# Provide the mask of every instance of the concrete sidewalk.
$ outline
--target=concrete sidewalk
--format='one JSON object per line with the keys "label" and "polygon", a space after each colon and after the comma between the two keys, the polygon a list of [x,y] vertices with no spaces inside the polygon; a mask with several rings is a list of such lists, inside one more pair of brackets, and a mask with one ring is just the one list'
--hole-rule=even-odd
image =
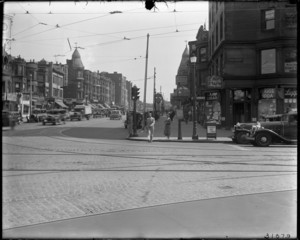
{"label": "concrete sidewalk", "polygon": [[[154,136],[153,142],[197,142],[202,143],[200,142],[213,143],[228,143],[232,142],[231,136],[233,135],[232,131],[224,129],[217,128],[216,138],[207,138],[207,129],[202,126],[197,122],[197,130],[198,140],[192,140],[193,130],[193,123],[194,122],[190,121],[186,124],[183,120],[181,123],[181,131],[182,139],[178,139],[178,121],[176,117],[173,120],[171,126],[171,135],[169,140],[164,134],[164,121],[166,120],[166,116],[162,116],[156,121],[155,125]],[[128,137],[128,140],[141,141],[148,141],[147,132],[148,131],[139,129],[137,131],[138,137]]]}
{"label": "concrete sidewalk", "polygon": [[297,193],[295,189],[290,191],[285,191],[244,195],[169,204],[121,211],[72,219],[57,221],[50,223],[41,224],[4,230],[2,236],[5,238],[62,238],[263,238],[269,236],[269,238],[276,238],[276,233],[282,238],[295,238],[297,226]]}

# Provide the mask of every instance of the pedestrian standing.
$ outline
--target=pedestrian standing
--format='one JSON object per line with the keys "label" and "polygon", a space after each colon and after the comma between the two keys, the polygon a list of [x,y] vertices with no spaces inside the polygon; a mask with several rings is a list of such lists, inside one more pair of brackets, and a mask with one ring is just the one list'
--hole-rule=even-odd
{"label": "pedestrian standing", "polygon": [[130,137],[134,136],[133,135],[133,116],[129,111],[127,114],[127,125],[129,136]]}
{"label": "pedestrian standing", "polygon": [[172,122],[175,115],[175,111],[173,109],[171,113],[170,114],[170,118]]}
{"label": "pedestrian standing", "polygon": [[167,118],[165,121],[164,131],[164,135],[169,139],[170,138],[171,130],[171,122],[172,122],[170,117],[170,113],[169,115],[168,113]]}
{"label": "pedestrian standing", "polygon": [[148,116],[148,117],[146,121],[146,124],[148,132],[148,141],[151,142],[153,141],[154,130],[155,120],[152,116],[152,115],[149,111]]}

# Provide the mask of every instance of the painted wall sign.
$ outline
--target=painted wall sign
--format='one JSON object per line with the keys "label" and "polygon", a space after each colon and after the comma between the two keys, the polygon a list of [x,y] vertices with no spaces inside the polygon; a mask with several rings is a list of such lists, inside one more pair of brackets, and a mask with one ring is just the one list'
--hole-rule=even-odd
{"label": "painted wall sign", "polygon": [[269,99],[274,98],[276,97],[275,92],[275,88],[265,88],[260,90],[262,100],[263,99]]}
{"label": "painted wall sign", "polygon": [[284,91],[284,98],[297,98],[297,89],[293,88],[286,88]]}
{"label": "painted wall sign", "polygon": [[187,76],[177,75],[176,78],[176,85],[182,85],[180,86],[187,85],[188,80]]}
{"label": "painted wall sign", "polygon": [[207,78],[207,88],[215,88],[213,89],[219,88],[217,89],[222,88],[223,82],[223,81],[222,77],[213,75],[213,76]]}

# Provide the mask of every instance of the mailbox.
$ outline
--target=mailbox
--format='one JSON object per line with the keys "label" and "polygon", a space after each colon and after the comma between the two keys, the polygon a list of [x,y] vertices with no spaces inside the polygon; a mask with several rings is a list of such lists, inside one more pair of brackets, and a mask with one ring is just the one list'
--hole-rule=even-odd
{"label": "mailbox", "polygon": [[207,139],[210,138],[215,138],[216,140],[217,136],[217,126],[216,121],[208,121],[207,123],[206,121],[207,135]]}

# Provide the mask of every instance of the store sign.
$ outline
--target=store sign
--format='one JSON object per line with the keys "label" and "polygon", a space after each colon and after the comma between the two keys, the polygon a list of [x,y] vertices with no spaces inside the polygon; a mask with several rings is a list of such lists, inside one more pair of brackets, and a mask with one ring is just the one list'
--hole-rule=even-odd
{"label": "store sign", "polygon": [[213,76],[208,77],[207,80],[207,88],[214,88],[214,89],[218,88],[218,89],[222,88],[223,83],[223,79],[222,77],[213,75]]}
{"label": "store sign", "polygon": [[187,85],[188,81],[188,80],[187,76],[183,76],[177,75],[176,78],[176,85]]}
{"label": "store sign", "polygon": [[219,93],[217,92],[208,92],[210,93],[205,93],[205,97],[206,101],[218,100],[219,98]]}
{"label": "store sign", "polygon": [[182,109],[178,109],[177,108],[176,113],[177,118],[182,120],[184,118],[183,111]]}
{"label": "store sign", "polygon": [[293,62],[285,62],[284,65],[284,69],[286,73],[296,73],[297,71],[297,62],[295,61]]}
{"label": "store sign", "polygon": [[292,88],[288,88],[284,90],[284,98],[297,98],[297,89]]}
{"label": "store sign", "polygon": [[276,97],[275,94],[275,88],[263,88],[265,89],[261,89],[261,98],[264,99],[271,99]]}

